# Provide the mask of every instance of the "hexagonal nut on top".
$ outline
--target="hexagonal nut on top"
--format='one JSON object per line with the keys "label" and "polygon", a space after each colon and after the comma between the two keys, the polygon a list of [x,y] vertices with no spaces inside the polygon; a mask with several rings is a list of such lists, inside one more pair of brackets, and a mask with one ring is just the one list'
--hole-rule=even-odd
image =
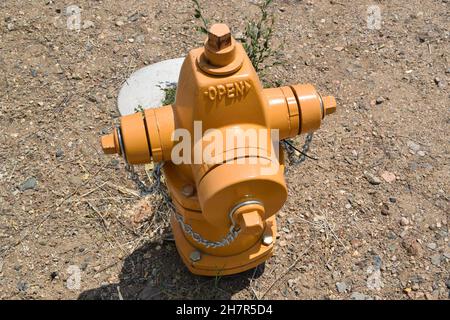
{"label": "hexagonal nut on top", "polygon": [[229,28],[226,24],[213,24],[208,32],[208,45],[210,49],[215,51],[219,51],[230,46],[232,42],[231,39],[231,32]]}

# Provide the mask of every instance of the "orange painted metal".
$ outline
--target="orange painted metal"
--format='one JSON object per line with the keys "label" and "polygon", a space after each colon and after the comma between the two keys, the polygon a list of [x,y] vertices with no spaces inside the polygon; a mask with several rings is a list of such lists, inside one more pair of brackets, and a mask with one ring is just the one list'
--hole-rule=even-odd
{"label": "orange painted metal", "polygon": [[[214,276],[238,273],[254,267],[268,259],[273,251],[276,232],[275,216],[287,199],[287,189],[284,177],[284,156],[282,151],[278,157],[270,157],[276,150],[271,142],[263,148],[250,139],[246,140],[244,146],[226,148],[225,141],[212,151],[214,159],[210,162],[205,161],[175,164],[172,157],[177,147],[173,139],[174,130],[183,129],[190,133],[192,149],[208,146],[208,131],[213,129],[220,133],[220,137],[227,137],[226,133],[236,131],[237,136],[249,129],[279,129],[279,139],[292,138],[300,134],[314,131],[319,128],[324,117],[337,111],[334,97],[322,97],[311,84],[264,89],[242,45],[233,39],[227,25],[219,24],[211,27],[204,47],[191,50],[183,63],[179,79],[175,103],[171,106],[164,106],[121,118],[121,125],[112,134],[102,137],[101,143],[105,154],[121,153],[130,164],[165,161],[163,169],[167,186],[177,212],[170,218],[177,248],[184,262],[194,274]],[[210,242],[218,242],[228,235],[234,222],[240,231],[232,242],[219,246],[205,245],[181,226],[189,225],[192,231]],[[196,121],[201,121],[201,139],[194,142]],[[240,163],[229,161],[240,159],[254,159],[260,161]],[[267,174],[260,174],[268,165],[276,169]],[[266,140],[272,141],[269,132]]]}

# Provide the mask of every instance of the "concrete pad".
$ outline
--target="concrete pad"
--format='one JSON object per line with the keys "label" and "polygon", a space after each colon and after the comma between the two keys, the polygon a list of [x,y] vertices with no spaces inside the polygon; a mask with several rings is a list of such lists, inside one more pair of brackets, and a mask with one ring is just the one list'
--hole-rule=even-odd
{"label": "concrete pad", "polygon": [[181,68],[184,58],[177,58],[175,59],[165,60],[142,68],[136,71],[129,77],[120,90],[118,97],[118,108],[121,116],[135,113],[135,109],[141,106],[144,108],[157,107],[161,106],[161,101],[164,99],[165,93],[163,89],[177,84]]}

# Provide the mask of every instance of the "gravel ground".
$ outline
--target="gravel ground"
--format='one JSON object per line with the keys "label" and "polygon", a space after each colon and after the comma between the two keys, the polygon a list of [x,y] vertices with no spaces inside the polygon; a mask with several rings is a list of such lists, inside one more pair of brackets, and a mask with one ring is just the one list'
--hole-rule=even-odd
{"label": "gravel ground", "polygon": [[[449,205],[450,42],[450,4],[447,0],[377,1],[316,0],[312,1],[276,0],[273,11],[276,17],[273,46],[282,56],[281,63],[266,69],[264,76],[267,81],[280,84],[312,82],[322,93],[336,95],[339,111],[328,119],[315,136],[310,152],[320,160],[287,167],[289,199],[277,217],[280,229],[276,255],[261,268],[236,276],[217,278],[195,277],[188,272],[177,254],[160,199],[155,196],[140,197],[135,184],[127,176],[122,160],[102,154],[98,139],[118,117],[116,98],[122,83],[132,72],[148,64],[182,56],[203,42],[203,36],[197,31],[191,1],[44,1],[12,1],[0,1],[0,299],[175,299],[182,298],[263,299],[449,299],[450,277],[449,271],[450,249],[448,229]],[[254,18],[259,10],[249,1],[200,1],[211,21],[228,23],[235,34],[242,32],[247,21]],[[72,3],[81,8],[81,31],[67,29],[65,11]],[[381,30],[372,30],[366,26],[368,5],[378,5],[382,15]],[[304,137],[296,140],[300,146]]]}

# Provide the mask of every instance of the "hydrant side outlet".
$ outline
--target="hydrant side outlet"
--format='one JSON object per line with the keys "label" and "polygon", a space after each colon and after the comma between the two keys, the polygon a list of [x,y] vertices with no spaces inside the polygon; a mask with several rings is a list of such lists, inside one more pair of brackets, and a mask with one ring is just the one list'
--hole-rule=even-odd
{"label": "hydrant side outlet", "polygon": [[217,24],[211,27],[203,47],[191,50],[182,65],[174,104],[122,117],[119,125],[112,134],[101,137],[103,151],[108,154],[119,153],[129,164],[139,164],[151,162],[164,162],[163,173],[175,210],[171,215],[171,224],[178,252],[186,265],[193,274],[212,276],[234,274],[253,268],[267,260],[273,253],[277,231],[275,215],[283,206],[288,194],[284,174],[284,153],[279,151],[280,140],[315,131],[320,128],[323,119],[336,111],[336,99],[331,96],[322,97],[311,84],[299,84],[277,88],[263,88],[256,72],[242,45],[233,38],[227,25]]}

